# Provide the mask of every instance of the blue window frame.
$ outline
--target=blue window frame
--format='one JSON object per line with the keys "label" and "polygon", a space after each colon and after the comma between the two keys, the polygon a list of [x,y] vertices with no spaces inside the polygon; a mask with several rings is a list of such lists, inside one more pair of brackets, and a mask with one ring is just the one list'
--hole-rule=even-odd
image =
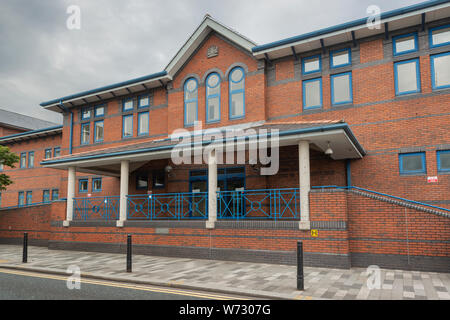
{"label": "blue window frame", "polygon": [[149,133],[149,112],[142,112],[138,114],[138,136],[148,135]]}
{"label": "blue window frame", "polygon": [[98,118],[99,117],[104,117],[105,115],[105,106],[103,105],[99,105],[101,106],[96,106],[95,109],[94,113],[94,117]]}
{"label": "blue window frame", "polygon": [[396,36],[392,38],[393,52],[394,56],[396,56],[409,53],[418,51],[418,36],[416,32],[412,33]]}
{"label": "blue window frame", "polygon": [[87,193],[88,191],[88,181],[89,183],[88,179],[80,179],[79,182],[79,193]]}
{"label": "blue window frame", "polygon": [[147,93],[146,95],[142,95],[138,97],[138,108],[142,108],[149,107],[150,105],[150,97]]}
{"label": "blue window frame", "polygon": [[221,79],[219,74],[214,72],[208,75],[206,79],[206,123],[211,123],[220,121],[220,117],[221,109],[220,107],[221,103]]}
{"label": "blue window frame", "polygon": [[302,74],[306,75],[307,74],[315,73],[316,72],[320,72],[322,68],[321,55],[319,54],[320,55],[316,55],[308,57],[302,59]]}
{"label": "blue window frame", "polygon": [[303,109],[307,110],[308,109],[314,109],[322,107],[322,78],[315,78],[317,79],[304,80],[302,84],[303,98]]}
{"label": "blue window frame", "polygon": [[420,152],[418,153],[399,154],[399,164],[400,174],[405,175],[412,174],[410,175],[419,174],[426,174],[426,161],[425,152]]}
{"label": "blue window frame", "polygon": [[26,159],[27,155],[26,152],[22,152],[24,153],[21,153],[20,158],[20,168],[26,168],[27,164],[27,160]]}
{"label": "blue window frame", "polygon": [[439,89],[450,88],[450,52],[445,52],[447,53],[443,53],[431,56],[431,67],[432,89]]}
{"label": "blue window frame", "polygon": [[26,205],[31,205],[33,203],[32,200],[32,191],[27,191],[26,194]]}
{"label": "blue window frame", "polygon": [[85,124],[81,124],[81,145],[86,145],[90,143],[90,123],[83,123]]}
{"label": "blue window frame", "polygon": [[438,172],[449,173],[450,173],[450,150],[443,150],[441,151],[437,151],[437,164]]}
{"label": "blue window frame", "polygon": [[45,153],[44,157],[45,159],[49,159],[52,158],[52,149],[50,148],[46,149],[45,148]]}
{"label": "blue window frame", "polygon": [[124,99],[122,103],[122,110],[123,112],[130,111],[134,109],[133,100],[132,98],[127,98],[129,99]]}
{"label": "blue window frame", "polygon": [[86,108],[82,108],[81,113],[81,120],[87,120],[91,118],[91,109],[88,107],[84,107]]}
{"label": "blue window frame", "polygon": [[59,199],[59,189],[53,189],[52,192],[52,201],[55,201]]}
{"label": "blue window frame", "polygon": [[53,151],[53,156],[55,157],[59,157],[61,154],[61,148],[59,147],[55,147]]}
{"label": "blue window frame", "polygon": [[93,178],[92,181],[92,192],[101,192],[102,190],[102,178]]}
{"label": "blue window frame", "polygon": [[229,119],[239,119],[245,117],[245,70],[241,67],[237,67],[230,71],[229,78]]}
{"label": "blue window frame", "polygon": [[420,74],[420,70],[419,60],[417,57],[416,59],[408,60],[394,63],[395,89],[396,95],[401,95],[420,92],[421,91]]}
{"label": "blue window frame", "polygon": [[34,168],[34,152],[32,151],[28,153],[28,168]]}
{"label": "blue window frame", "polygon": [[346,49],[335,50],[330,52],[330,67],[333,68],[348,66],[352,64],[351,49],[349,48],[344,48]]}
{"label": "blue window frame", "polygon": [[94,142],[103,142],[104,138],[104,122],[105,121],[102,120],[94,122]]}
{"label": "blue window frame", "polygon": [[336,74],[330,76],[331,93],[331,97],[332,105],[337,105],[351,103],[353,102],[352,83],[352,72],[347,72],[345,73]]}
{"label": "blue window frame", "polygon": [[133,115],[125,115],[127,116],[123,116],[123,120],[122,137],[124,138],[128,138],[133,137]]}
{"label": "blue window frame", "polygon": [[429,30],[429,44],[430,48],[433,48],[448,45],[450,44],[450,24],[449,24],[441,26],[437,27],[436,27]]}
{"label": "blue window frame", "polygon": [[198,119],[198,81],[194,78],[190,78],[185,82],[184,89],[184,126],[192,126]]}
{"label": "blue window frame", "polygon": [[43,190],[43,201],[44,203],[49,202],[50,202],[50,190]]}
{"label": "blue window frame", "polygon": [[20,191],[18,194],[18,204],[19,206],[23,206],[25,204],[24,199],[24,195],[25,195],[23,191]]}

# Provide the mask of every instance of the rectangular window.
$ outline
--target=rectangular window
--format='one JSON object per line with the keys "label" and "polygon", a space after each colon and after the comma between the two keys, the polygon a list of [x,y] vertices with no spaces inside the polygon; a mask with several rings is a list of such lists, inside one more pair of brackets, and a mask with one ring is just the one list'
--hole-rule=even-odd
{"label": "rectangular window", "polygon": [[103,117],[105,114],[105,107],[103,106],[99,106],[95,107],[95,109],[94,116],[97,117]]}
{"label": "rectangular window", "polygon": [[430,29],[429,34],[429,38],[430,48],[442,46],[450,44],[450,25],[445,25],[443,26],[442,26]]}
{"label": "rectangular window", "polygon": [[52,201],[55,201],[59,199],[59,190],[57,189],[53,189],[52,192]]}
{"label": "rectangular window", "polygon": [[49,202],[50,202],[50,190],[44,190],[43,193],[43,201],[44,203]]}
{"label": "rectangular window", "polygon": [[330,53],[330,64],[331,68],[335,68],[340,67],[351,65],[351,51],[350,47],[345,49],[338,50],[332,51]]}
{"label": "rectangular window", "polygon": [[138,134],[139,136],[144,135],[148,135],[149,133],[149,112],[138,113]]}
{"label": "rectangular window", "polygon": [[26,168],[27,163],[26,158],[27,157],[26,152],[22,153],[21,152],[20,159],[20,168]]}
{"label": "rectangular window", "polygon": [[4,167],[4,166],[1,162],[0,164],[0,172],[3,171]]}
{"label": "rectangular window", "polygon": [[147,190],[148,188],[148,175],[145,173],[141,173],[136,176],[136,189],[141,190]]}
{"label": "rectangular window", "polygon": [[316,56],[306,57],[308,58],[303,58],[302,63],[303,68],[302,69],[302,73],[304,74],[308,74],[321,71],[321,56],[319,55],[314,55]]}
{"label": "rectangular window", "polygon": [[426,172],[426,165],[425,154],[426,153],[422,152],[420,153],[400,154],[399,156],[399,160],[400,174],[425,174]]}
{"label": "rectangular window", "polygon": [[102,178],[96,178],[92,179],[92,192],[101,192],[102,190]]}
{"label": "rectangular window", "polygon": [[28,155],[28,168],[33,168],[34,166],[34,152],[29,152]]}
{"label": "rectangular window", "polygon": [[437,160],[438,172],[450,172],[450,150],[445,150],[443,151],[438,151],[437,154]]}
{"label": "rectangular window", "polygon": [[123,138],[133,137],[133,115],[126,115],[128,116],[123,116]]}
{"label": "rectangular window", "polygon": [[149,95],[138,96],[138,108],[144,108],[149,106],[150,104],[150,100]]}
{"label": "rectangular window", "polygon": [[27,191],[26,194],[26,205],[31,205],[33,203],[32,200],[32,191]]}
{"label": "rectangular window", "polygon": [[52,156],[52,150],[50,147],[49,149],[45,149],[45,159],[50,159]]}
{"label": "rectangular window", "polygon": [[88,179],[80,179],[79,182],[79,193],[87,193],[88,191]]}
{"label": "rectangular window", "polygon": [[165,187],[165,171],[163,170],[153,171],[153,181],[152,186],[153,184],[153,189],[160,189]]}
{"label": "rectangular window", "polygon": [[350,71],[346,73],[338,74],[330,76],[331,84],[331,89],[332,105],[336,105],[348,103],[352,103],[353,99],[352,88],[352,75]]}
{"label": "rectangular window", "polygon": [[439,54],[431,56],[431,63],[432,81],[432,85],[433,89],[441,89],[450,87],[450,51],[445,53]]}
{"label": "rectangular window", "polygon": [[59,147],[55,147],[54,150],[53,155],[54,153],[54,157],[59,157],[61,154],[61,148]]}
{"label": "rectangular window", "polygon": [[303,81],[303,108],[306,109],[322,108],[322,78],[317,78],[319,79],[315,79],[307,80]]}
{"label": "rectangular window", "polygon": [[90,123],[86,123],[81,125],[81,144],[84,145],[89,144],[90,142]]}
{"label": "rectangular window", "polygon": [[410,34],[403,35],[397,36],[392,38],[393,48],[393,52],[394,56],[409,53],[418,51],[418,38],[417,33],[412,33]]}
{"label": "rectangular window", "polygon": [[133,110],[134,106],[133,105],[133,101],[132,99],[128,99],[123,101],[123,106],[122,110],[125,111],[123,112]]}
{"label": "rectangular window", "polygon": [[94,124],[94,141],[97,142],[102,142],[104,139],[104,121],[102,120],[100,121],[96,121]]}
{"label": "rectangular window", "polygon": [[82,109],[81,118],[82,120],[86,120],[91,118],[91,110],[88,108],[84,108]]}
{"label": "rectangular window", "polygon": [[420,82],[419,63],[419,59],[410,60],[399,62],[394,63],[395,85],[395,89],[396,95],[400,95],[412,93],[420,92],[421,88]]}
{"label": "rectangular window", "polygon": [[24,199],[24,193],[22,190],[20,193],[19,191],[18,198],[18,204],[19,206],[23,206],[25,204]]}

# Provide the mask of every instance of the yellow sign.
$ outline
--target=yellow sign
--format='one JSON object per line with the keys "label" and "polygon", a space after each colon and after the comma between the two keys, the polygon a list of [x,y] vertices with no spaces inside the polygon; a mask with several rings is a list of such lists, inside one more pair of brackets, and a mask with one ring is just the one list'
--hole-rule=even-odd
{"label": "yellow sign", "polygon": [[311,230],[311,236],[314,237],[318,237],[319,236],[318,231],[319,230]]}

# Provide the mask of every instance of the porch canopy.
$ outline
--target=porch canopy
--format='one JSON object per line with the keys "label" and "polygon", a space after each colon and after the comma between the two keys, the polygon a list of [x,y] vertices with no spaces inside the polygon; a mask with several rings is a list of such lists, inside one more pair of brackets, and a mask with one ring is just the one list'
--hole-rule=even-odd
{"label": "porch canopy", "polygon": [[[308,196],[310,188],[309,148],[321,152],[331,149],[333,153],[327,152],[333,160],[337,160],[362,158],[366,152],[353,134],[348,124],[342,121],[325,120],[310,122],[301,121],[293,122],[261,122],[204,130],[193,131],[176,136],[174,134],[163,139],[141,142],[131,142],[122,146],[100,149],[48,159],[40,163],[45,167],[69,171],[68,181],[67,214],[67,222],[71,221],[73,208],[72,204],[75,192],[75,172],[77,171],[108,176],[120,177],[120,217],[119,226],[126,220],[127,215],[126,198],[128,194],[128,184],[129,174],[137,170],[151,160],[170,159],[174,150],[189,150],[193,154],[199,154],[208,153],[208,173],[209,177],[208,196],[209,225],[213,227],[217,208],[215,203],[217,184],[217,159],[216,150],[240,150],[246,150],[264,147],[261,141],[268,141],[269,148],[275,144],[280,147],[294,145],[299,145],[299,176],[301,215],[302,223],[309,227],[309,203]],[[184,140],[188,135],[190,140]],[[256,139],[259,143],[253,144]]]}

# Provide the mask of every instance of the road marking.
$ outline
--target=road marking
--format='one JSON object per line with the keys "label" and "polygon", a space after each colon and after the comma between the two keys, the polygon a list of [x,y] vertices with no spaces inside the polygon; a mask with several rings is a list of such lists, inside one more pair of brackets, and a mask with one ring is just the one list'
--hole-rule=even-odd
{"label": "road marking", "polygon": [[[116,283],[107,281],[95,280],[80,278],[82,283],[98,285],[114,287],[137,290],[173,294],[217,300],[249,300],[249,299],[233,297],[229,296],[212,294],[203,293],[199,293],[188,291],[175,289],[171,289],[159,288],[151,286],[135,285]],[[56,280],[67,281],[67,277],[55,275],[51,275],[38,273],[34,272],[9,270],[3,269],[0,268],[0,273],[2,273],[18,275],[41,278]]]}

